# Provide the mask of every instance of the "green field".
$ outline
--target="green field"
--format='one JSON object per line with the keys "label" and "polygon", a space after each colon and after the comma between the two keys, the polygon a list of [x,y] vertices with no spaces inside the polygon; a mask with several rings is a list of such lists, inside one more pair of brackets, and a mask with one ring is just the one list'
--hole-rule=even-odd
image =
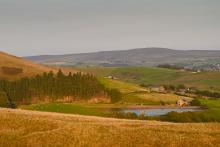
{"label": "green field", "polygon": [[202,105],[204,105],[208,107],[207,115],[212,116],[216,118],[218,118],[219,122],[220,120],[220,100],[213,100],[203,99],[201,100],[200,100]]}
{"label": "green field", "polygon": [[86,72],[92,73],[100,77],[108,76],[109,75],[114,76],[118,78],[123,81],[130,82],[138,84],[149,84],[160,85],[164,84],[173,85],[183,84],[190,87],[195,87],[201,89],[206,89],[216,91],[220,91],[220,72],[204,71],[206,72],[195,73],[187,71],[181,71],[168,69],[152,67],[137,67],[115,68],[101,68],[95,67],[97,68],[78,68],[77,70],[81,71]]}
{"label": "green field", "polygon": [[56,103],[48,103],[44,104],[38,104],[28,105],[20,106],[21,109],[34,110],[38,111],[53,112],[61,113],[72,114],[88,115],[95,116],[104,116],[105,114],[105,112],[101,110],[101,104],[100,106],[94,105],[84,104],[74,104]]}
{"label": "green field", "polygon": [[99,77],[99,81],[107,88],[115,88],[119,90],[120,92],[125,93],[130,93],[138,91],[148,91],[147,89],[140,86],[138,84],[126,82],[118,80],[107,79],[105,78]]}
{"label": "green field", "polygon": [[[116,116],[112,115],[109,111],[106,111],[111,108],[125,108],[130,106],[131,105],[109,104],[94,104],[76,103],[72,104],[56,103],[48,103],[44,104],[36,104],[30,105],[20,106],[21,109],[31,110],[49,112],[53,112],[71,114],[88,115],[93,116],[114,117]],[[178,114],[176,113],[170,115],[159,117],[161,116],[152,117],[148,117],[144,118],[144,119],[168,121],[179,122],[211,122],[215,121],[219,122],[220,120],[220,100],[202,99],[200,99],[202,105],[206,107],[207,108],[200,112],[187,112]],[[149,105],[153,105],[157,104],[155,100],[155,103],[148,101]],[[139,119],[138,117],[135,119]]]}
{"label": "green field", "polygon": [[[115,88],[122,92],[123,95],[121,100],[120,103],[127,104],[135,104],[154,105],[161,105],[161,101],[162,102],[166,104],[175,104],[177,100],[178,100],[182,97],[177,95],[169,93],[164,94],[160,93],[151,93],[148,88],[144,88],[135,83],[127,82],[116,80],[109,79],[103,78],[99,78],[99,79],[104,86],[108,88]],[[190,100],[191,100],[191,98],[187,98]]]}

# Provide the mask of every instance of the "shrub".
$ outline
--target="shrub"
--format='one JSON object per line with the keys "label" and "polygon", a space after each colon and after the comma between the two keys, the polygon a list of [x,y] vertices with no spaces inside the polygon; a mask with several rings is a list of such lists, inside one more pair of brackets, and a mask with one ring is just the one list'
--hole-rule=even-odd
{"label": "shrub", "polygon": [[127,113],[123,112],[114,112],[110,115],[113,117],[118,118],[122,118],[133,119],[137,119],[138,117],[138,115],[136,113],[128,112]]}
{"label": "shrub", "polygon": [[206,90],[201,91],[203,90],[197,90],[196,89],[195,94],[202,96],[205,96],[215,98],[220,98],[220,93],[216,92],[213,92]]}
{"label": "shrub", "polygon": [[173,69],[177,70],[184,69],[186,69],[182,66],[175,65],[167,64],[162,64],[157,66],[161,68]]}
{"label": "shrub", "polygon": [[201,102],[196,98],[194,99],[189,103],[193,106],[201,106]]}
{"label": "shrub", "polygon": [[160,103],[163,107],[164,106],[167,104],[163,101],[160,101]]}
{"label": "shrub", "polygon": [[177,86],[177,88],[178,90],[187,88],[184,86],[186,85],[181,84]]}

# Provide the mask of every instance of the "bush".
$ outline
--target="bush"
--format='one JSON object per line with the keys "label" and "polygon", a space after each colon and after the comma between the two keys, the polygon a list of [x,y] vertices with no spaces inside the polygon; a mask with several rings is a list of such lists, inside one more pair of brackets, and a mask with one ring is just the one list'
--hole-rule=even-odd
{"label": "bush", "polygon": [[193,122],[220,122],[220,121],[219,117],[214,116],[216,115],[212,115],[208,112],[210,111],[206,111],[202,112],[182,112],[184,113],[171,112],[163,116],[161,116],[160,115],[159,120],[163,121],[180,122],[190,123]]}
{"label": "bush", "polygon": [[207,90],[201,91],[202,90],[196,90],[195,93],[196,94],[201,96],[205,96],[213,98],[220,98],[220,93],[216,92],[212,92]]}
{"label": "bush", "polygon": [[165,90],[170,91],[175,91],[176,89],[177,88],[173,85],[163,85],[165,89]]}
{"label": "bush", "polygon": [[196,98],[194,99],[189,103],[193,106],[201,106],[201,102]]}
{"label": "bush", "polygon": [[186,88],[185,85],[181,84],[177,86],[177,90],[184,89]]}
{"label": "bush", "polygon": [[133,119],[137,119],[138,117],[138,115],[136,113],[128,112],[127,113],[123,112],[113,112],[111,115],[112,117],[119,118]]}
{"label": "bush", "polygon": [[167,64],[162,64],[157,66],[161,68],[173,69],[177,70],[184,69],[186,69],[182,66],[175,65]]}
{"label": "bush", "polygon": [[167,104],[163,101],[160,101],[160,103],[163,107],[164,106]]}

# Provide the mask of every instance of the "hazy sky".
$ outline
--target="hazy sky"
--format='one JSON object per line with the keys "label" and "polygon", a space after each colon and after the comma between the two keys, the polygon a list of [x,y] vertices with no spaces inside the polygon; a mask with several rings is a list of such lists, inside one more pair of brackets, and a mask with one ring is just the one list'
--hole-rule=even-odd
{"label": "hazy sky", "polygon": [[177,49],[220,49],[220,0],[0,0],[0,50],[22,56],[28,55],[45,54],[59,54],[108,50],[127,49],[143,47],[165,47]]}

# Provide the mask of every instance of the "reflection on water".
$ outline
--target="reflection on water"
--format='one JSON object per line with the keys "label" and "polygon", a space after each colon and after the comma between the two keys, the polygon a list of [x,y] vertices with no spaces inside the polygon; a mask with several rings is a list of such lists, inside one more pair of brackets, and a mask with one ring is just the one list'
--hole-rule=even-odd
{"label": "reflection on water", "polygon": [[167,108],[151,109],[145,109],[142,108],[138,109],[112,109],[109,111],[116,112],[122,112],[127,113],[129,112],[134,113],[138,115],[143,114],[146,116],[155,116],[164,115],[170,112],[179,112],[177,113],[186,112],[190,112],[203,111],[200,109],[184,108]]}

